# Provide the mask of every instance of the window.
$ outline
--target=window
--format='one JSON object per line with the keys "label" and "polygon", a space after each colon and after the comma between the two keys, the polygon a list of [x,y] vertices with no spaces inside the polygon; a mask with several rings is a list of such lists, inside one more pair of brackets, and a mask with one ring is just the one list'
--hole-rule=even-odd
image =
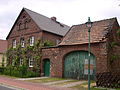
{"label": "window", "polygon": [[34,44],[34,37],[32,37],[34,36],[30,37],[30,46],[33,46]]}
{"label": "window", "polygon": [[57,39],[56,41],[56,45],[57,45],[62,41]]}
{"label": "window", "polygon": [[27,21],[25,21],[24,26],[25,29],[29,28],[28,27],[27,23],[28,25]]}
{"label": "window", "polygon": [[16,40],[14,39],[12,43],[13,48],[16,48]]}
{"label": "window", "polygon": [[20,41],[21,47],[24,47],[25,45],[25,43],[24,38],[21,38]]}
{"label": "window", "polygon": [[31,56],[29,59],[29,67],[33,67],[33,58]]}
{"label": "window", "polygon": [[15,66],[15,62],[16,61],[12,60],[12,66]]}
{"label": "window", "polygon": [[23,60],[24,59],[20,58],[20,66],[23,65]]}

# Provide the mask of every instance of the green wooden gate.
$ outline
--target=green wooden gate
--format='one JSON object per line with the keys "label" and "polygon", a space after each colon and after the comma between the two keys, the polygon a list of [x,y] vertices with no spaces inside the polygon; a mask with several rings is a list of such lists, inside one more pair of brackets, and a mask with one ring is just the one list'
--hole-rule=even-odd
{"label": "green wooden gate", "polygon": [[50,60],[49,59],[45,59],[44,62],[44,76],[49,76],[50,72]]}
{"label": "green wooden gate", "polygon": [[[88,71],[88,52],[86,51],[76,51],[72,52],[68,54],[65,56],[64,65],[64,77],[67,78],[82,79],[87,79]],[[90,67],[91,67],[90,71],[91,75],[91,79],[94,79],[96,69],[95,58],[95,57],[92,53],[90,56]]]}

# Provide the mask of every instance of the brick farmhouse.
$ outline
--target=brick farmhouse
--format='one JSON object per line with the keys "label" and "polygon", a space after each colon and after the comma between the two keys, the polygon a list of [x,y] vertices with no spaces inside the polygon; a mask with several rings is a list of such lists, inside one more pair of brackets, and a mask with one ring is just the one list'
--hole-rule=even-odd
{"label": "brick farmhouse", "polygon": [[[49,18],[47,17],[32,11],[25,8],[23,8],[17,19],[14,24],[8,36],[7,37],[8,43],[8,47],[11,47],[16,48],[17,43],[18,44],[22,44],[20,45],[24,48],[28,43],[31,46],[33,46],[33,42],[34,43],[40,39],[44,42],[46,40],[53,42],[55,46],[49,47],[43,47],[42,50],[42,56],[41,60],[40,67],[41,72],[40,75],[55,77],[61,77],[72,78],[83,79],[87,78],[88,69],[87,64],[88,66],[88,30],[85,24],[75,25],[70,28],[70,27],[57,21],[55,17]],[[90,40],[91,45],[90,70],[91,76],[93,79],[97,72],[98,73],[110,71],[113,71],[120,72],[120,60],[119,62],[120,56],[119,58],[120,47],[119,42],[120,44],[120,38],[118,34],[119,32],[119,25],[116,18],[109,18],[111,19],[107,19],[93,22],[93,24],[91,30],[91,42]]]}

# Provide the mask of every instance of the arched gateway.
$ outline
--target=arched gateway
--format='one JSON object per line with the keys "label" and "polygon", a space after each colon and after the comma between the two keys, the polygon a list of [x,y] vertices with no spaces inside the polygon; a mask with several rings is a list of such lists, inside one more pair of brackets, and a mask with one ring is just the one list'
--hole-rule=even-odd
{"label": "arched gateway", "polygon": [[[86,51],[75,51],[70,53],[69,53],[65,56],[64,61],[64,77],[67,78],[83,79],[87,79],[88,69],[88,52]],[[91,79],[94,79],[95,74],[96,70],[95,71],[96,67],[95,61],[95,57],[91,52],[90,59],[90,69]]]}

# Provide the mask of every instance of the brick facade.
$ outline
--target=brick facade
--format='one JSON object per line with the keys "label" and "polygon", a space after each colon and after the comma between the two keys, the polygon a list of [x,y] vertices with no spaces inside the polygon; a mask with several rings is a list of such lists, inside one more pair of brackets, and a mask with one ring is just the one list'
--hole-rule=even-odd
{"label": "brick facade", "polygon": [[[96,60],[96,73],[100,73],[112,71],[110,72],[116,72],[120,71],[120,63],[119,61],[120,57],[115,60],[111,63],[110,58],[112,55],[117,54],[119,56],[120,56],[119,51],[120,53],[120,46],[118,45],[111,48],[109,48],[109,43],[116,42],[120,43],[120,37],[117,36],[117,30],[119,29],[119,25],[118,24],[116,20],[113,24],[113,25],[106,37],[107,38],[103,37],[104,38],[100,39],[102,41],[95,43],[91,43],[91,53],[95,56]],[[51,71],[50,76],[53,77],[63,77],[64,75],[64,64],[65,56],[69,53],[75,51],[80,51],[85,50],[83,51],[88,51],[88,44],[84,44],[68,45],[63,45],[59,44],[61,45],[57,47],[47,48],[43,48],[42,51],[42,61],[43,62],[45,58],[46,60],[46,58],[50,60],[51,65],[50,66],[50,73]],[[70,35],[69,33],[73,31],[69,31],[67,36],[65,38],[67,37],[68,38],[68,42],[72,43],[70,42],[71,40]],[[42,68],[42,73],[43,71],[43,63],[42,63],[41,68]],[[67,41],[66,39],[66,41],[63,39],[66,43]],[[78,39],[77,35],[76,38]],[[74,32],[75,34],[75,29]],[[97,36],[96,37],[97,39]]]}
{"label": "brick facade", "polygon": [[[42,56],[43,54],[42,59],[43,60],[47,58],[49,59],[51,64],[50,69],[51,74],[49,75],[52,77],[63,77],[63,73],[64,61],[65,56],[69,53],[75,51],[80,51],[85,50],[83,51],[88,51],[88,44],[83,44],[85,45],[78,45],[66,46],[62,46],[57,48],[57,47],[52,48],[48,48],[42,49]],[[91,44],[91,53],[95,55],[96,59],[96,69],[97,73],[101,72],[105,72],[108,71],[107,67],[107,63],[106,61],[107,57],[106,53],[107,54],[105,49],[103,48],[106,48],[106,43],[93,43],[95,44]],[[43,72],[43,67],[42,70]],[[42,64],[41,66],[43,66]]]}
{"label": "brick facade", "polygon": [[[11,31],[8,40],[7,38],[8,42],[8,47],[11,47],[12,45],[12,40],[15,39],[17,44],[20,44],[20,38],[24,37],[25,42],[25,46],[27,44],[29,44],[29,40],[30,36],[34,36],[35,37],[35,41],[39,40],[40,39],[43,41],[48,40],[54,43],[55,45],[56,43],[57,38],[59,40],[63,39],[62,38],[62,36],[47,32],[43,31],[39,28],[31,17],[24,11],[23,11],[16,21]],[[23,22],[26,18],[29,19],[30,20],[27,24],[27,28],[22,28],[24,29],[19,30],[19,25],[18,25],[20,21],[23,25],[25,23]],[[25,18],[23,18],[24,16]]]}

